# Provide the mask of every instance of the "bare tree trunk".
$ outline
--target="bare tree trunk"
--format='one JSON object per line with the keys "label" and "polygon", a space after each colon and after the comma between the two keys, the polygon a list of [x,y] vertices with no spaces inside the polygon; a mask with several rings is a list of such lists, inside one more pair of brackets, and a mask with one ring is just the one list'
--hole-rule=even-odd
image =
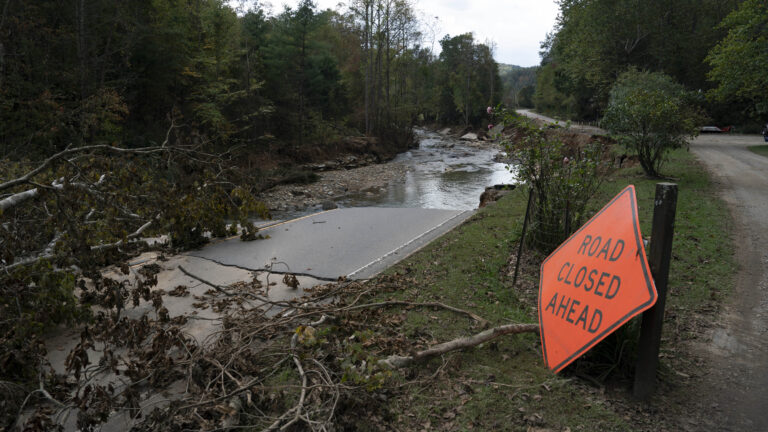
{"label": "bare tree trunk", "polygon": [[466,84],[464,98],[465,96],[464,117],[464,125],[467,126],[469,125],[469,119],[470,101],[471,97],[470,92],[470,86],[471,82],[470,79],[470,75],[469,63],[465,69],[466,79]]}
{"label": "bare tree trunk", "polygon": [[[5,65],[5,47],[0,39],[0,90],[3,85]],[[10,0],[6,0],[2,12],[0,16],[0,32],[2,31],[7,13],[10,4]]]}
{"label": "bare tree trunk", "polygon": [[385,119],[387,126],[389,126],[390,120],[391,105],[390,104],[390,78],[391,56],[391,35],[390,31],[391,21],[391,0],[387,0],[386,4],[385,21],[385,32],[386,54],[386,61],[385,68],[386,72],[385,81],[385,90],[386,112]]}
{"label": "bare tree trunk", "polygon": [[486,42],[489,52],[489,56],[490,56],[488,65],[489,71],[489,86],[490,90],[489,99],[489,106],[493,107],[495,105],[494,101],[495,87],[494,60],[494,54],[496,47],[496,43],[489,39]]}
{"label": "bare tree trunk", "polygon": [[5,49],[3,44],[1,40],[0,42],[0,89],[2,89],[3,85],[4,74],[5,66],[5,62],[4,58],[5,54]]}
{"label": "bare tree trunk", "polygon": [[372,6],[371,1],[365,1],[365,34],[364,38],[365,42],[365,53],[364,53],[366,60],[364,97],[365,99],[365,127],[366,135],[371,135],[371,118],[370,114],[371,110],[370,102],[371,82],[372,46],[371,33],[371,20],[372,12],[371,10]]}
{"label": "bare tree trunk", "polygon": [[305,138],[305,83],[306,67],[305,63],[306,51],[306,40],[307,36],[306,29],[302,29],[301,40],[300,59],[299,70],[300,68],[299,87],[299,130],[300,134],[299,141],[299,145],[303,147]]}
{"label": "bare tree trunk", "polygon": [[378,132],[380,131],[380,105],[382,97],[382,51],[383,46],[382,39],[382,4],[377,1],[376,8],[376,57],[374,75],[373,111],[374,119],[374,130]]}
{"label": "bare tree trunk", "polygon": [[76,4],[77,34],[77,52],[80,69],[79,73],[80,85],[80,96],[81,100],[85,99],[85,90],[87,79],[87,41],[85,33],[85,0],[78,0]]}
{"label": "bare tree trunk", "polygon": [[250,82],[251,78],[251,74],[250,55],[248,45],[248,41],[247,37],[244,38],[245,48],[246,72],[245,80],[246,80],[246,92],[250,97],[251,93],[251,87]]}

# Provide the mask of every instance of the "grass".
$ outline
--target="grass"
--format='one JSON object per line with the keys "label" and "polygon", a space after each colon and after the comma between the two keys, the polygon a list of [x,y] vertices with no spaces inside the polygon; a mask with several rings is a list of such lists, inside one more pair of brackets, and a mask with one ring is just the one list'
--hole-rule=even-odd
{"label": "grass", "polygon": [[[616,410],[603,393],[604,389],[577,377],[579,368],[555,376],[543,366],[538,336],[524,335],[503,338],[467,351],[450,354],[409,371],[394,385],[403,387],[388,403],[393,416],[392,427],[399,430],[435,428],[439,430],[528,430],[532,428],[615,431],[634,430],[637,426],[625,411]],[[527,198],[523,190],[515,190],[496,204],[481,210],[467,222],[388,271],[408,276],[415,282],[396,291],[393,297],[417,301],[438,301],[470,310],[497,325],[514,322],[537,322],[535,300],[540,258],[529,252],[517,288],[511,285],[510,256],[514,256]],[[730,217],[723,203],[718,199],[707,175],[690,153],[682,150],[673,153],[664,169],[679,185],[677,219],[664,339],[661,376],[675,382],[668,370],[688,361],[678,350],[677,342],[695,337],[732,286],[733,248],[728,233]],[[479,332],[469,320],[444,311],[392,310],[392,314],[406,315],[401,333],[425,346]],[[602,186],[592,203],[596,211],[630,183],[636,186],[642,231],[649,236],[656,180],[645,179],[639,167],[627,167],[614,173]],[[627,401],[630,412],[640,410]],[[671,391],[667,385],[660,391]]]}
{"label": "grass", "polygon": [[761,145],[759,146],[752,146],[748,149],[756,154],[766,157],[768,157],[768,145]]}

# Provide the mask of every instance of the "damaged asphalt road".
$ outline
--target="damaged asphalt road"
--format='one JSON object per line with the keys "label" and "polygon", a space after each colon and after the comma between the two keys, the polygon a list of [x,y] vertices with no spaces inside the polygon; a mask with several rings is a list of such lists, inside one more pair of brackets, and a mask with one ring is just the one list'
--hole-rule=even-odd
{"label": "damaged asphalt road", "polygon": [[414,252],[470,217],[475,211],[464,211],[406,208],[348,208],[319,213],[287,222],[274,224],[260,230],[260,234],[268,238],[252,242],[243,242],[238,239],[232,239],[211,244],[201,250],[187,253],[192,256],[210,260],[220,265],[255,271],[269,271],[309,276],[322,280],[336,280],[340,277],[351,279],[368,279]]}

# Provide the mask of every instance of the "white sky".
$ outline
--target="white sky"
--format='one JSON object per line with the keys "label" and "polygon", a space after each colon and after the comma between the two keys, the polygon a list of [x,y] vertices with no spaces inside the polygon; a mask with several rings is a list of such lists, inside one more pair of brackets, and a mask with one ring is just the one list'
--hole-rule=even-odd
{"label": "white sky", "polygon": [[[496,43],[495,57],[498,62],[523,66],[539,65],[540,60],[538,54],[540,47],[540,42],[544,40],[546,33],[552,30],[558,13],[558,7],[553,0],[414,0],[416,10],[424,17],[423,21],[433,21],[435,16],[439,18],[434,49],[439,50],[439,39],[448,34],[454,36],[471,31],[479,42],[490,40]],[[274,12],[280,12],[284,3],[292,7],[298,4],[298,0],[271,0]],[[340,0],[314,0],[320,9],[335,8]],[[430,45],[430,40],[425,44]]]}

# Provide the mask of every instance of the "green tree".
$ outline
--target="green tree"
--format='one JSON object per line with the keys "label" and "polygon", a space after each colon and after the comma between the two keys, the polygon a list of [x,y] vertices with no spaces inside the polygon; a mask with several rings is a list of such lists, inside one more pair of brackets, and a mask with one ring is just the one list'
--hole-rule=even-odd
{"label": "green tree", "polygon": [[275,101],[276,109],[273,125],[278,133],[301,146],[312,136],[317,128],[325,121],[334,119],[344,112],[345,98],[345,91],[338,66],[337,59],[333,56],[330,45],[320,35],[330,24],[330,13],[317,13],[314,3],[308,0],[304,0],[294,9],[287,8],[272,21],[272,29],[267,36],[268,40],[264,50],[265,73],[269,99]]}
{"label": "green tree", "polygon": [[706,90],[709,86],[706,79],[707,67],[703,62],[709,50],[723,37],[724,31],[716,25],[740,3],[734,0],[648,0],[559,0],[560,14],[554,31],[543,44],[543,65],[552,64],[558,79],[542,83],[542,86],[552,85],[566,99],[571,98],[575,117],[596,119],[607,106],[611,88],[620,74],[632,66],[645,70],[663,72],[689,88]]}
{"label": "green tree", "polygon": [[718,85],[708,93],[715,99],[722,102],[735,102],[743,107],[746,113],[759,121],[768,113],[768,4],[760,0],[746,0],[737,10],[733,12],[722,22],[721,27],[728,30],[728,35],[711,50],[706,60],[712,68],[708,77]]}
{"label": "green tree", "polygon": [[569,117],[573,114],[575,105],[574,98],[564,93],[558,86],[558,70],[555,64],[550,63],[540,67],[537,73],[537,83],[533,98],[535,106],[540,111],[557,115]]}
{"label": "green tree", "polygon": [[471,32],[453,37],[447,36],[440,41],[442,49],[439,59],[443,85],[441,90],[440,107],[444,120],[451,122],[461,121],[465,126],[477,122],[484,114],[486,105],[496,105],[500,100],[502,86],[498,71],[498,65],[493,58],[489,47],[484,44],[476,44]]}
{"label": "green tree", "polygon": [[521,88],[517,93],[517,105],[524,108],[534,108],[534,103],[535,85],[528,85]]}
{"label": "green tree", "polygon": [[656,72],[642,72],[631,69],[620,76],[610,94],[610,101],[602,123],[629,148],[636,152],[642,167],[646,174],[658,178],[665,153],[672,149],[684,146],[688,140],[697,134],[702,117],[692,103],[691,94],[669,76]]}

